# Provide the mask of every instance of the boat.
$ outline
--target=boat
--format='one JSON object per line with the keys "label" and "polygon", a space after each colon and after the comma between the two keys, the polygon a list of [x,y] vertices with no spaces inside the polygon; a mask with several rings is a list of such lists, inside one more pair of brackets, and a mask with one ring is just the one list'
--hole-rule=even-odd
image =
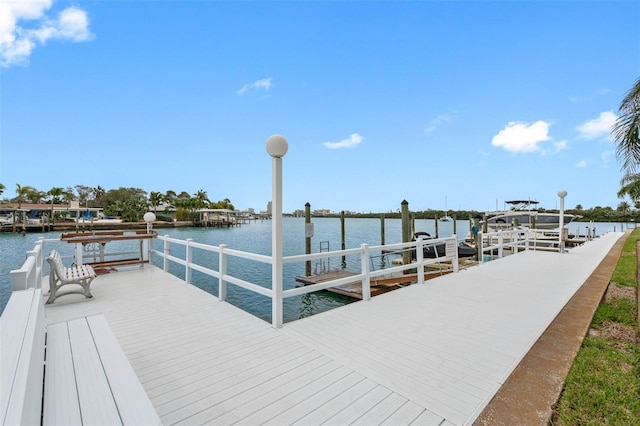
{"label": "boat", "polygon": [[12,226],[14,223],[14,217],[12,213],[10,214],[0,214],[0,226]]}
{"label": "boat", "polygon": [[453,218],[448,215],[447,203],[446,196],[445,198],[445,214],[443,217],[439,218],[440,221],[445,222],[449,222],[453,221]]}
{"label": "boat", "polygon": [[[555,229],[560,226],[559,222],[560,214],[556,213],[538,212],[535,208],[540,202],[528,200],[513,200],[504,202],[511,207],[504,211],[488,212],[486,222],[488,228],[495,230],[508,229],[518,226],[530,228],[547,229]],[[578,217],[575,215],[565,213],[563,216],[563,226],[565,226]]]}
{"label": "boat", "polygon": [[[429,244],[428,240],[434,239],[428,232],[416,232],[414,235],[414,240],[421,238],[426,241],[426,242],[423,248],[423,256],[426,258],[445,257],[446,249],[445,242],[441,242],[433,244]],[[476,256],[477,252],[475,248],[461,240],[457,246],[458,256],[460,258],[466,258]],[[412,255],[414,259],[416,254],[414,249]]]}

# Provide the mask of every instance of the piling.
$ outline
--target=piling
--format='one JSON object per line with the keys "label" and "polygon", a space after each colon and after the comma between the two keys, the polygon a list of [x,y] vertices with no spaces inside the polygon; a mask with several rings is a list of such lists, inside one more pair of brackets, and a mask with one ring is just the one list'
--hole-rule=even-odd
{"label": "piling", "polygon": [[[345,212],[341,211],[340,217],[341,225],[341,246],[342,250],[346,250],[345,227]],[[342,256],[342,267],[345,268],[346,266],[346,256]]]}
{"label": "piling", "polygon": [[439,219],[437,214],[436,214],[434,219],[435,223],[435,237],[436,239],[439,238]]}
{"label": "piling", "polygon": [[[309,226],[308,226],[311,222],[310,204],[308,201],[305,205],[305,250],[306,254],[311,254],[311,237],[308,231]],[[311,261],[307,260],[305,264],[305,272],[306,276],[311,276]]]}
{"label": "piling", "polygon": [[457,235],[457,215],[454,214],[452,218],[453,220],[453,234],[456,235]]}
{"label": "piling", "polygon": [[380,218],[381,222],[381,245],[385,245],[385,218],[384,214],[381,214]]}
{"label": "piling", "polygon": [[[401,203],[401,218],[402,238],[402,242],[410,242],[412,237],[411,234],[411,222],[409,212],[409,205],[408,201],[404,200]],[[411,261],[411,252],[407,250],[403,250],[403,264],[409,264]]]}

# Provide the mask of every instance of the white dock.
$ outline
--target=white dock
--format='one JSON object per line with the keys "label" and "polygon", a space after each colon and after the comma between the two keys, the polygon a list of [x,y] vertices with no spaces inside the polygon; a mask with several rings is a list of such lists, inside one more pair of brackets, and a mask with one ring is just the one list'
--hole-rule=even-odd
{"label": "white dock", "polygon": [[144,266],[99,276],[92,285],[93,301],[71,295],[45,307],[48,324],[96,313],[104,313],[164,424],[334,424],[411,424],[462,425],[472,423],[541,334],[623,233],[610,233],[564,254],[529,251],[411,286],[290,323],[280,329],[210,295],[152,266]]}

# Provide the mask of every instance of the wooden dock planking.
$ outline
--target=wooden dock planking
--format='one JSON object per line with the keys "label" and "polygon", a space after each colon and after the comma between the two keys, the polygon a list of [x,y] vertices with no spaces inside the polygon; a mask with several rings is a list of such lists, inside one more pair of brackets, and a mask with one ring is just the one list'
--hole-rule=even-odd
{"label": "wooden dock planking", "polygon": [[273,329],[270,324],[216,298],[153,266],[125,268],[96,278],[92,285],[93,299],[71,296],[46,308],[48,324],[103,312],[164,423],[267,424],[344,424],[430,424],[459,425],[472,422],[533,343],[604,256],[617,238],[613,235],[573,249],[566,253],[528,252],[444,276],[423,285],[415,285],[286,324],[282,329]]}
{"label": "wooden dock planking", "polygon": [[[396,289],[401,288],[418,281],[417,273],[385,277],[381,277],[372,279],[370,285],[370,291],[372,297],[380,295]],[[323,273],[309,276],[296,276],[295,280],[305,285],[312,285],[338,279],[357,275],[357,273],[349,270],[334,270]],[[361,281],[354,281],[353,283],[349,283],[335,287],[328,288],[327,291],[342,295],[357,300],[362,300],[362,285]],[[452,272],[452,268],[442,270],[430,270],[425,272],[424,279],[429,280]]]}

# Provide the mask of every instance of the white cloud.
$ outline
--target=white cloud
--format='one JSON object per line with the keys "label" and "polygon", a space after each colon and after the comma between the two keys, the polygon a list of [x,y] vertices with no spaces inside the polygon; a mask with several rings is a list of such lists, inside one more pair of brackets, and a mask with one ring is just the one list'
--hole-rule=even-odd
{"label": "white cloud", "polygon": [[339,142],[324,142],[322,145],[329,149],[353,148],[360,144],[364,138],[358,133],[352,133],[350,137]]}
{"label": "white cloud", "polygon": [[589,163],[585,160],[581,160],[574,166],[579,167],[586,167],[588,164]]}
{"label": "white cloud", "polygon": [[430,121],[429,124],[425,130],[425,132],[429,133],[434,131],[436,128],[445,123],[449,122],[453,120],[453,117],[449,115],[445,114],[441,114],[435,118]]}
{"label": "white cloud", "polygon": [[239,95],[243,95],[250,90],[254,89],[257,90],[263,90],[267,93],[271,88],[273,86],[271,78],[266,78],[262,79],[256,81],[252,83],[246,84],[236,93]]}
{"label": "white cloud", "polygon": [[[51,18],[45,15],[52,5],[52,0],[0,0],[0,66],[7,67],[14,65],[26,65],[32,52],[38,44],[44,45],[48,40],[55,39],[79,42],[91,40],[93,36],[89,30],[89,20],[85,11],[75,6],[66,7],[56,18]],[[33,21],[32,27],[28,28],[23,26],[23,21]]]}
{"label": "white cloud", "polygon": [[516,122],[509,122],[497,135],[493,137],[491,144],[497,147],[501,147],[510,152],[533,152],[541,150],[539,144],[546,141],[550,140],[548,133],[549,123],[540,120],[532,124]]}
{"label": "white cloud", "polygon": [[590,140],[609,136],[612,127],[617,119],[616,114],[611,111],[605,111],[600,114],[598,118],[592,119],[577,127],[578,135],[580,138]]}

